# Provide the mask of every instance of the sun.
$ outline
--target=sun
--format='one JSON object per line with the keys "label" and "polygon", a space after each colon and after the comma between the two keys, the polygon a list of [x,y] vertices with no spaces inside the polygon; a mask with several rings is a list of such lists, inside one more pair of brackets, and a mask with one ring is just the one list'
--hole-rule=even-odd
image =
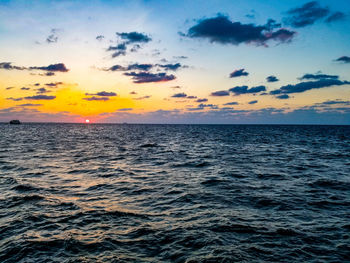
{"label": "sun", "polygon": [[90,121],[91,120],[87,119],[86,118],[85,123],[90,123]]}

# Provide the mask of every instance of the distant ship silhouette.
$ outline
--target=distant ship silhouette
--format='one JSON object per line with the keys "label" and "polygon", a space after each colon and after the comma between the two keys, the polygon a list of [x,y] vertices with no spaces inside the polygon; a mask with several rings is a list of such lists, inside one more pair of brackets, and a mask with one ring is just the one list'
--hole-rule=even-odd
{"label": "distant ship silhouette", "polygon": [[22,123],[18,120],[12,120],[8,123],[13,124],[20,124]]}

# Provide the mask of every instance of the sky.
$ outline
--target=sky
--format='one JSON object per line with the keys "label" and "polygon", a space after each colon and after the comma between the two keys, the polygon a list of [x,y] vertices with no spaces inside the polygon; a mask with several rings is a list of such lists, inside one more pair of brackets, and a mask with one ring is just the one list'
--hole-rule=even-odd
{"label": "sky", "polygon": [[350,2],[346,0],[328,1],[254,0],[162,1],[150,0],[128,1],[96,0],[92,1],[44,0],[0,0],[0,123],[15,119],[27,122],[58,122],[123,123],[255,124],[350,124]]}

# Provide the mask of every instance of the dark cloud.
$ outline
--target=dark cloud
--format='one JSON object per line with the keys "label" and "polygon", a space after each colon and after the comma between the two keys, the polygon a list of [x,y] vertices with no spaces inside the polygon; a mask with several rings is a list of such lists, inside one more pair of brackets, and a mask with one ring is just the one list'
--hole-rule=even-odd
{"label": "dark cloud", "polygon": [[20,101],[24,98],[18,98],[8,97],[10,98],[6,98],[6,100],[19,101]]}
{"label": "dark cloud", "polygon": [[30,88],[26,87],[22,87],[21,90],[30,90]]}
{"label": "dark cloud", "polygon": [[214,110],[218,109],[218,106],[213,104],[204,104],[202,103],[197,106],[198,107],[193,108],[189,108],[186,110],[193,111],[197,111],[202,110],[206,108],[211,109],[216,109]]}
{"label": "dark cloud", "polygon": [[146,96],[135,98],[133,99],[136,100],[141,100],[151,98],[151,96],[150,95],[146,95]]}
{"label": "dark cloud", "polygon": [[35,83],[34,86],[40,86],[40,83]]}
{"label": "dark cloud", "polygon": [[165,70],[170,70],[175,71],[182,67],[183,67],[180,63],[177,63],[173,64],[165,64],[163,65],[159,64],[157,65]]}
{"label": "dark cloud", "polygon": [[6,90],[9,90],[15,88],[13,87],[7,87]]}
{"label": "dark cloud", "polygon": [[221,91],[216,91],[211,93],[210,95],[213,96],[229,96],[229,91],[223,90]]}
{"label": "dark cloud", "polygon": [[[46,72],[44,73],[40,73],[37,75],[42,76],[53,76],[56,74],[53,72]],[[36,74],[30,73],[34,75]]]}
{"label": "dark cloud", "polygon": [[229,105],[227,106],[234,105],[239,105],[239,103],[237,102],[229,102],[222,105]]}
{"label": "dark cloud", "polygon": [[337,21],[343,20],[347,17],[346,16],[343,12],[338,11],[336,12],[335,12],[328,17],[325,21],[328,23],[336,22]]}
{"label": "dark cloud", "polygon": [[50,35],[46,38],[46,42],[50,44],[52,43],[56,43],[58,41],[58,37],[57,33],[61,30],[57,29],[51,29]]}
{"label": "dark cloud", "polygon": [[103,69],[103,70],[108,71],[125,71],[125,67],[124,67],[120,65],[115,65],[107,69]]}
{"label": "dark cloud", "polygon": [[42,94],[50,92],[51,91],[44,88],[40,88],[38,89],[37,90],[37,94]]}
{"label": "dark cloud", "polygon": [[179,86],[173,86],[169,88],[176,89],[181,89],[181,87]]}
{"label": "dark cloud", "polygon": [[85,95],[90,96],[98,96],[107,97],[116,96],[118,95],[114,92],[112,92],[100,91],[102,92],[98,92],[94,94],[85,93]]}
{"label": "dark cloud", "polygon": [[308,80],[312,79],[314,80],[327,79],[337,79],[340,77],[336,75],[320,74],[307,74],[303,75],[300,79],[299,77],[299,80]]}
{"label": "dark cloud", "polygon": [[139,94],[137,92],[133,91],[128,94],[130,94],[134,95]]}
{"label": "dark cloud", "polygon": [[118,111],[130,111],[134,109],[132,108],[120,108],[122,109],[118,109]]}
{"label": "dark cloud", "polygon": [[276,98],[279,99],[288,99],[291,97],[287,94],[283,94],[281,95],[277,95]]}
{"label": "dark cloud", "polygon": [[201,99],[197,99],[195,102],[199,103],[206,102],[209,100],[205,98]]}
{"label": "dark cloud", "polygon": [[114,58],[120,56],[125,56],[126,54],[127,47],[125,43],[121,43],[123,44],[119,44],[115,46],[108,46],[110,47],[106,50],[109,51],[113,51],[112,56]]}
{"label": "dark cloud", "polygon": [[25,67],[13,66],[11,62],[1,62],[0,65],[0,69],[11,70],[22,70],[26,69]]}
{"label": "dark cloud", "polygon": [[338,105],[336,104],[350,105],[350,101],[338,100],[328,100],[330,101],[326,101],[321,103],[314,104],[317,105]]}
{"label": "dark cloud", "polygon": [[280,80],[275,76],[271,75],[272,76],[269,76],[266,78],[267,82],[276,82]]}
{"label": "dark cloud", "polygon": [[138,84],[142,83],[159,82],[163,82],[170,81],[175,79],[177,78],[173,75],[168,75],[165,73],[158,73],[140,72],[125,72],[124,75],[132,77],[134,83],[138,83]]}
{"label": "dark cloud", "polygon": [[128,71],[132,70],[149,71],[153,68],[156,67],[158,67],[167,71],[172,70],[170,71],[175,71],[180,68],[182,67],[186,67],[187,66],[183,66],[179,63],[171,64],[154,64],[156,65],[150,64],[143,64],[135,63],[127,66],[115,65],[107,69],[103,69],[103,70],[108,71]]}
{"label": "dark cloud", "polygon": [[173,95],[170,97],[177,98],[186,98],[187,96],[187,94],[183,93],[177,93]]}
{"label": "dark cloud", "polygon": [[334,61],[346,63],[350,63],[350,57],[348,56],[344,56],[340,57]]}
{"label": "dark cloud", "polygon": [[316,1],[312,1],[303,5],[303,6],[292,9],[291,9],[287,12],[288,16],[284,20],[285,23],[297,28],[303,27],[314,24],[315,22],[324,18],[330,13],[330,11],[328,7],[321,7],[319,3]]}
{"label": "dark cloud", "polygon": [[25,104],[21,104],[16,106],[26,107],[29,106],[27,107],[38,106],[42,106],[42,104],[36,104],[29,103]]}
{"label": "dark cloud", "polygon": [[295,34],[295,32],[281,28],[276,31],[272,31],[279,25],[270,19],[266,25],[258,26],[251,24],[243,24],[239,22],[233,22],[226,16],[220,14],[216,17],[199,20],[197,24],[188,30],[187,34],[180,34],[183,36],[194,38],[205,38],[214,43],[240,45],[242,42],[247,44],[252,43],[259,45],[267,45],[267,41],[272,40],[280,42],[289,42]]}
{"label": "dark cloud", "polygon": [[127,41],[127,43],[146,43],[151,41],[152,39],[148,36],[145,34],[137,32],[133,32],[125,33],[127,32],[124,32],[120,33],[116,33],[120,38]]}
{"label": "dark cloud", "polygon": [[70,70],[68,69],[67,69],[64,63],[59,63],[55,64],[50,64],[49,66],[35,67],[30,67],[29,69],[41,70],[45,71],[54,72],[67,72]]}
{"label": "dark cloud", "polygon": [[245,72],[245,69],[240,69],[236,70],[231,73],[230,74],[230,78],[233,78],[243,76],[247,76],[250,74],[247,72]]}
{"label": "dark cloud", "polygon": [[57,87],[59,85],[63,85],[63,82],[55,82],[53,83],[52,81],[51,83],[47,83],[44,85],[51,87]]}
{"label": "dark cloud", "polygon": [[303,82],[293,85],[291,84],[284,86],[283,86],[276,90],[271,91],[270,94],[275,95],[281,94],[300,93],[313,89],[327,88],[328,87],[334,86],[349,85],[350,83],[349,81],[343,81],[336,79],[321,79],[317,81],[313,81]]}
{"label": "dark cloud", "polygon": [[152,69],[154,65],[150,64],[141,64],[136,63],[129,65],[127,68],[127,70],[133,70],[148,71]]}
{"label": "dark cloud", "polygon": [[258,100],[255,100],[248,102],[248,104],[254,104],[258,103]]}
{"label": "dark cloud", "polygon": [[120,65],[115,65],[107,69],[103,69],[106,71],[126,71],[133,70],[148,71],[150,70],[155,66],[151,64],[145,64],[133,63],[135,64],[131,64],[125,67]]}
{"label": "dark cloud", "polygon": [[92,96],[94,97],[84,98],[83,98],[84,100],[91,101],[108,101],[109,99],[109,97],[98,97]]}
{"label": "dark cloud", "polygon": [[198,97],[196,96],[188,96],[187,94],[183,93],[177,93],[173,95],[170,97],[175,98],[184,98],[191,99],[195,99]]}
{"label": "dark cloud", "polygon": [[25,99],[30,100],[52,100],[56,98],[56,96],[39,95],[34,95],[36,96],[31,96],[25,97]]}
{"label": "dark cloud", "polygon": [[253,87],[249,89],[248,86],[237,86],[230,89],[228,90],[233,93],[234,93],[234,95],[249,94],[253,94],[258,93],[264,91],[266,91],[266,87],[262,85],[260,86]]}
{"label": "dark cloud", "polygon": [[50,74],[46,74],[47,76],[51,76],[51,73],[52,72],[67,72],[69,71],[63,63],[54,64],[48,65],[50,66],[37,67],[35,66],[27,68],[25,67],[13,66],[11,62],[1,62],[0,65],[0,69],[11,70],[15,69],[16,70],[39,70],[48,71]]}
{"label": "dark cloud", "polygon": [[98,35],[97,37],[96,35],[96,40],[101,41],[105,38],[103,35]]}

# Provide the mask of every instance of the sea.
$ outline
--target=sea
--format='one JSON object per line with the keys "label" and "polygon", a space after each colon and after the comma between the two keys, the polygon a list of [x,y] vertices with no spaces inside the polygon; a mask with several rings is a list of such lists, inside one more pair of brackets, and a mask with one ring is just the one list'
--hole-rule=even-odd
{"label": "sea", "polygon": [[0,263],[76,262],[311,262],[350,262],[350,126],[264,125],[157,125],[135,124],[72,124],[26,123],[19,125],[4,124],[0,125]]}

